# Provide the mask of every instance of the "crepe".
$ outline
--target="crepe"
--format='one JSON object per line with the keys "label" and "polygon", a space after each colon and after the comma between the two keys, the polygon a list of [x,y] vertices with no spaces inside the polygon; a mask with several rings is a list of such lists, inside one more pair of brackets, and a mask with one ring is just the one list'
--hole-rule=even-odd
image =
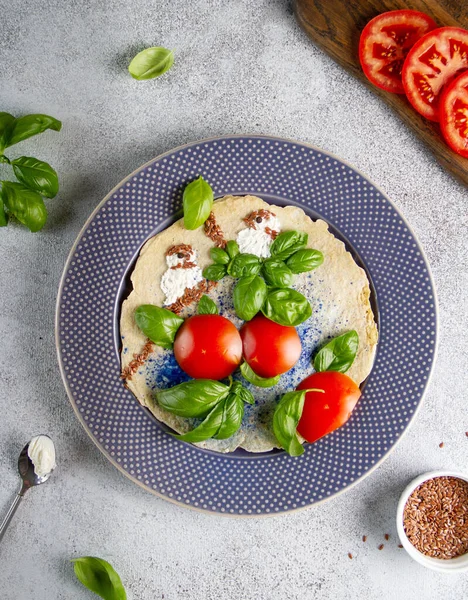
{"label": "crepe", "polygon": [[[378,337],[376,324],[369,301],[370,289],[365,271],[358,266],[344,244],[331,233],[323,220],[312,221],[300,208],[293,206],[280,207],[268,204],[256,196],[227,196],[214,203],[212,213],[226,240],[236,239],[240,231],[247,227],[244,219],[254,211],[269,211],[275,214],[282,231],[297,230],[308,234],[308,247],[320,250],[324,256],[324,263],[313,271],[295,276],[294,288],[306,296],[312,305],[312,316],[297,328],[303,347],[301,357],[293,369],[281,376],[280,382],[273,388],[261,389],[247,383],[237,372],[234,376],[251,390],[256,400],[255,406],[246,405],[243,422],[238,432],[227,440],[207,440],[196,445],[220,452],[230,452],[239,447],[251,452],[265,452],[279,446],[272,431],[272,416],[276,405],[282,394],[293,389],[307,376],[314,372],[310,357],[329,339],[352,329],[358,331],[359,347],[355,361],[347,373],[358,384],[364,381],[372,369]],[[161,287],[161,281],[168,268],[165,254],[170,247],[189,244],[195,252],[191,255],[201,269],[213,263],[209,253],[214,243],[206,234],[203,226],[195,230],[186,230],[181,219],[146,242],[142,248],[131,277],[133,290],[122,305],[120,328],[122,343],[121,361],[123,374],[134,371],[126,380],[126,384],[140,403],[151,411],[157,419],[179,433],[184,433],[194,427],[199,421],[178,417],[160,408],[154,398],[155,390],[170,387],[189,379],[179,368],[171,351],[150,344],[136,324],[134,318],[135,309],[142,304],[164,305],[165,295]],[[207,293],[220,306],[220,314],[232,320],[238,328],[243,324],[234,313],[232,302],[232,291],[236,280],[227,276]],[[183,309],[183,317],[196,313],[197,302]]]}

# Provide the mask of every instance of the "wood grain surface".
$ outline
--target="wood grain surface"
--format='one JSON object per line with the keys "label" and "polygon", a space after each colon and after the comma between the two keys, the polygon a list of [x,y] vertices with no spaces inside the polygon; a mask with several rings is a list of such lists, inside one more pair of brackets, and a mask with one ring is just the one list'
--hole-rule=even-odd
{"label": "wood grain surface", "polygon": [[413,129],[426,143],[440,163],[468,187],[468,160],[452,152],[442,138],[438,124],[428,121],[413,109],[404,95],[388,93],[371,84],[364,75],[359,62],[358,51],[360,33],[369,20],[383,12],[400,9],[414,9],[428,14],[441,26],[457,26],[468,30],[468,0],[347,0],[293,0],[294,12],[300,25],[311,39],[343,67],[359,79],[377,94],[398,113],[405,123]]}

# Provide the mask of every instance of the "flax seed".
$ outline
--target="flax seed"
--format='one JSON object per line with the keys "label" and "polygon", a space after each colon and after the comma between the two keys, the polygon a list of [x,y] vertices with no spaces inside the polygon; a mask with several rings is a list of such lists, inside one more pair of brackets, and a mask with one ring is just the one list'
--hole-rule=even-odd
{"label": "flax seed", "polygon": [[380,544],[378,548],[378,550],[382,550],[384,548],[384,544]]}

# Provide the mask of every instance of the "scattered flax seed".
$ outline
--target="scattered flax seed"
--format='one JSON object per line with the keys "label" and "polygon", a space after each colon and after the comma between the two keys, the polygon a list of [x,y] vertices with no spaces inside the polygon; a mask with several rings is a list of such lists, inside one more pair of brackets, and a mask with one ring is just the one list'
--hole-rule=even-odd
{"label": "scattered flax seed", "polygon": [[384,548],[384,544],[380,544],[378,548],[378,550],[382,550]]}
{"label": "scattered flax seed", "polygon": [[421,484],[410,496],[405,506],[403,516],[403,525],[408,539],[419,551],[428,556],[441,559],[451,559],[462,555],[468,552],[468,482],[456,477],[436,477]]}
{"label": "scattered flax seed", "polygon": [[444,446],[444,442],[442,442],[439,444],[439,448],[443,448]]}
{"label": "scattered flax seed", "polygon": [[465,433],[466,437],[468,437],[468,431],[466,432]]}
{"label": "scattered flax seed", "polygon": [[366,542],[367,538],[367,536],[365,535],[362,536],[362,541],[365,542]]}
{"label": "scattered flax seed", "polygon": [[389,534],[385,534],[385,536],[384,536],[386,541],[388,541],[390,537],[390,535]]}
{"label": "scattered flax seed", "polygon": [[348,553],[348,555],[349,559],[353,559],[353,555],[350,553]]}
{"label": "scattered flax seed", "polygon": [[398,544],[398,548],[403,548],[403,545],[402,544]]}

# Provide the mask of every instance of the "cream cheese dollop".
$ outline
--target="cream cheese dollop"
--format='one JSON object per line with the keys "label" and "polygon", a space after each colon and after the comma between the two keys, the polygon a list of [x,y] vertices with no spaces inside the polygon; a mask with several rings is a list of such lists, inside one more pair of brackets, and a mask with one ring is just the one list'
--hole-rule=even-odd
{"label": "cream cheese dollop", "polygon": [[56,459],[54,443],[52,441],[47,435],[40,435],[32,438],[29,444],[28,451],[28,455],[34,466],[34,472],[39,477],[43,477],[51,472],[56,466],[55,458]]}
{"label": "cream cheese dollop", "polygon": [[[161,289],[165,295],[165,300],[164,305],[169,305],[177,301],[184,293],[187,288],[190,289],[194,287],[204,279],[201,268],[197,264],[197,252],[193,250],[186,256],[180,258],[176,255],[166,256],[166,261],[168,268],[162,276],[161,281]],[[193,266],[185,267],[186,262]]]}
{"label": "cream cheese dollop", "polygon": [[255,228],[247,228],[243,229],[238,233],[237,242],[241,253],[248,253],[253,254],[261,258],[269,258],[271,254],[270,251],[270,247],[273,242],[272,237],[264,230],[267,228],[278,233],[282,230],[278,219],[275,215],[271,215],[267,218],[264,218],[261,223],[255,223]]}

